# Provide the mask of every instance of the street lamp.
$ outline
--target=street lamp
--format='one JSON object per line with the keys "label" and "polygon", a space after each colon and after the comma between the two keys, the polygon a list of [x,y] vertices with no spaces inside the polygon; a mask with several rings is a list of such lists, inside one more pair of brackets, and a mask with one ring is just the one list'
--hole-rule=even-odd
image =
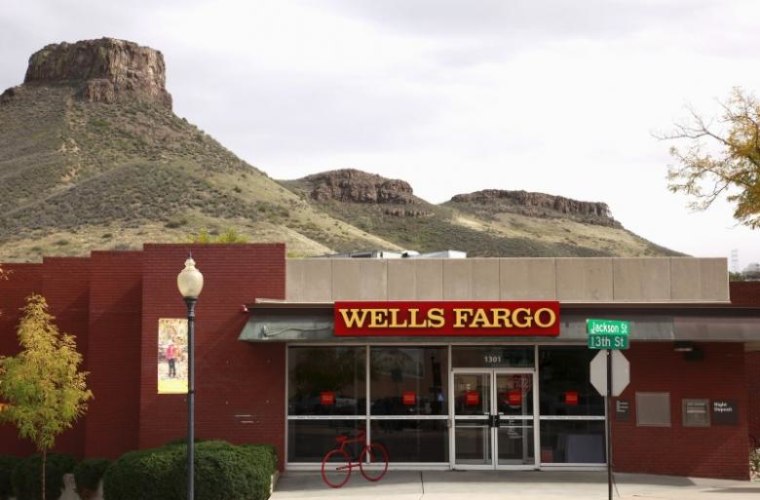
{"label": "street lamp", "polygon": [[195,266],[195,262],[190,255],[185,262],[185,268],[178,274],[177,281],[178,288],[187,306],[188,334],[188,409],[187,464],[187,500],[194,500],[194,397],[195,393],[194,376],[194,337],[195,305],[203,287],[203,275]]}

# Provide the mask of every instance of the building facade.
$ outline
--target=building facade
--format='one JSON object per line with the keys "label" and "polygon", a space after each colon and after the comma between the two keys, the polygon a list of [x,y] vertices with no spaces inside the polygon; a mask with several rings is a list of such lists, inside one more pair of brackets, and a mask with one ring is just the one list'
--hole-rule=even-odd
{"label": "building facade", "polygon": [[[385,444],[393,468],[519,469],[598,468],[606,464],[605,428],[611,425],[614,468],[618,471],[747,479],[749,434],[760,435],[760,351],[760,289],[754,284],[729,285],[724,259],[660,258],[406,259],[286,259],[284,244],[192,246],[193,256],[207,281],[196,308],[196,437],[275,444],[282,469],[316,468],[338,435],[364,431],[370,440]],[[19,309],[30,292],[43,293],[62,330],[76,335],[95,397],[85,418],[58,440],[57,449],[80,456],[113,458],[129,450],[157,446],[186,436],[186,396],[158,392],[168,370],[167,343],[159,325],[184,318],[186,310],[175,283],[188,251],[187,245],[146,245],[142,252],[93,252],[89,258],[48,258],[40,264],[7,264],[11,279],[0,283],[0,354],[15,354]],[[599,350],[589,348],[585,321],[590,318],[623,320],[630,324],[629,348],[621,351],[630,363],[630,383],[608,406],[591,383],[588,366]],[[0,453],[31,454],[31,446],[16,439],[13,427],[1,426]],[[458,325],[446,330],[449,319]]]}

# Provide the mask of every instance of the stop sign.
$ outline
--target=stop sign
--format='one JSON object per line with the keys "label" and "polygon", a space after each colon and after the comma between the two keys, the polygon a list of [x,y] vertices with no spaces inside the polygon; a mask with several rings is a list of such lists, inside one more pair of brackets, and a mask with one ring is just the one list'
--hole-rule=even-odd
{"label": "stop sign", "polygon": [[[628,385],[630,381],[630,364],[620,350],[612,350],[612,396],[618,397]],[[606,396],[607,392],[607,366],[606,362],[607,352],[602,350],[590,361],[590,375],[591,383],[601,395]]]}

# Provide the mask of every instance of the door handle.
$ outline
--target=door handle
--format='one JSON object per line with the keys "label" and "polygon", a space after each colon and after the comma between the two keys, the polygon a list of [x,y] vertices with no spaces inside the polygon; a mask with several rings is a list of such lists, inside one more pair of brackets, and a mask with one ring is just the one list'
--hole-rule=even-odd
{"label": "door handle", "polygon": [[500,423],[500,416],[498,415],[493,415],[489,416],[489,426],[492,427],[499,427]]}

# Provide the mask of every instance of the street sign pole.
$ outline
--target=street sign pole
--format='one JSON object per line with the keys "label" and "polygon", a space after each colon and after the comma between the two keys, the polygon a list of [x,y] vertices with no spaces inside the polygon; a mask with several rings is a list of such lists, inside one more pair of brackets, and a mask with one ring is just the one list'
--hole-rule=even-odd
{"label": "street sign pole", "polygon": [[608,419],[607,420],[606,433],[607,455],[608,496],[608,500],[612,500],[612,445],[611,441],[612,427],[612,409],[611,405],[612,389],[612,351],[608,349],[606,352],[607,370],[607,387],[606,402]]}
{"label": "street sign pole", "polygon": [[[601,376],[602,358],[598,355],[591,361],[591,381],[598,391],[605,396],[606,417],[606,448],[608,487],[608,500],[612,500],[613,479],[612,474],[612,397],[614,393],[618,397],[629,381],[628,364],[620,352],[616,356],[620,358],[616,364],[622,371],[618,376],[620,388],[613,389],[612,359],[614,351],[629,349],[630,322],[618,320],[600,319],[594,319],[588,318],[586,322],[586,329],[588,336],[588,348],[606,351],[606,377]],[[600,386],[606,378],[606,390]]]}

